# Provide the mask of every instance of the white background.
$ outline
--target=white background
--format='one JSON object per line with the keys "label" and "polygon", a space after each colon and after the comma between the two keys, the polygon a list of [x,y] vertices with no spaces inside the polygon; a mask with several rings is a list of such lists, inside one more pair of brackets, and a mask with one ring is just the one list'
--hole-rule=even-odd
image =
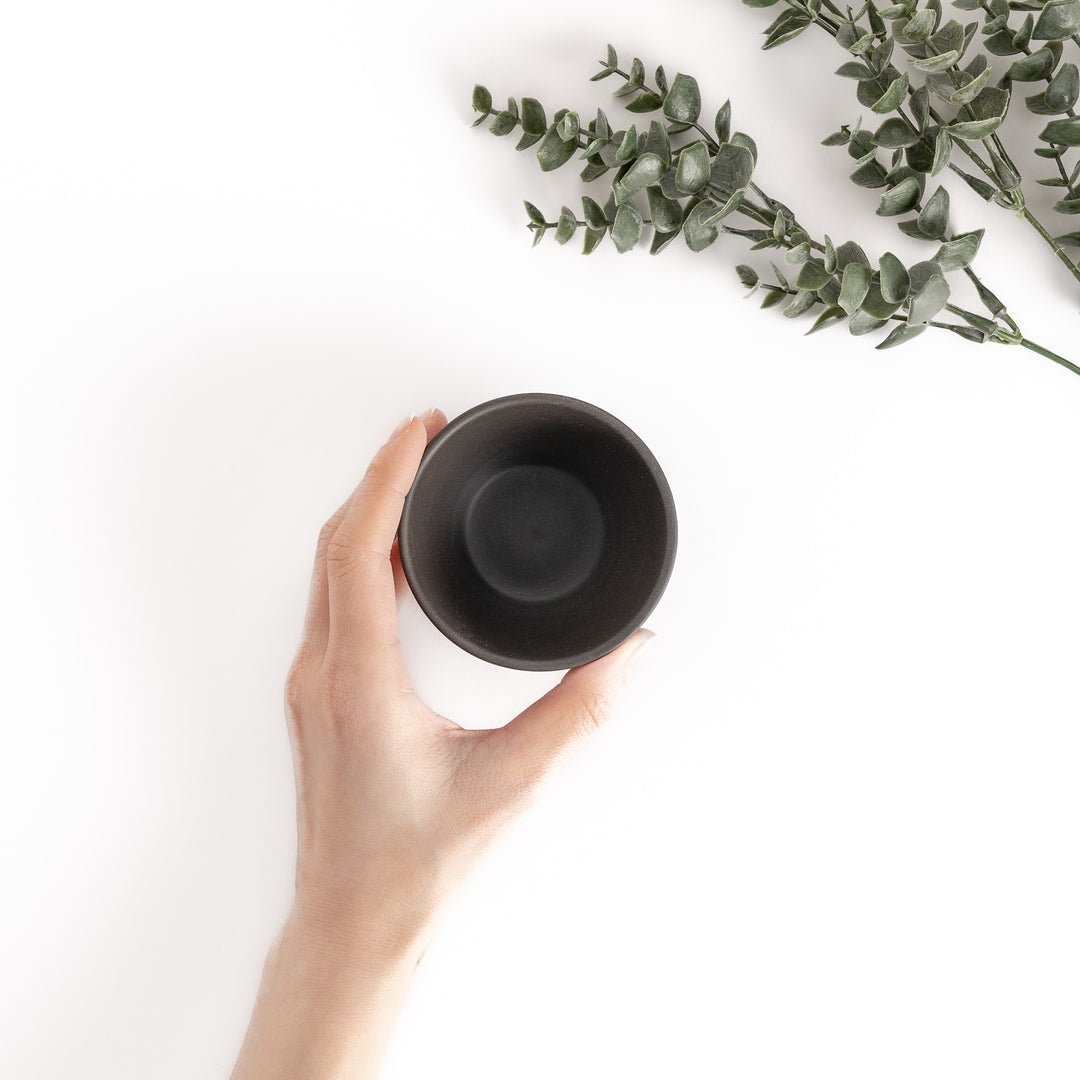
{"label": "white background", "polygon": [[[940,331],[885,353],[837,328],[818,334],[744,300],[732,269],[747,253],[731,236],[699,256],[675,247],[658,256],[530,245],[520,200],[579,207],[575,169],[541,175],[533,156],[470,126],[472,86],[621,118],[612,82],[587,83],[605,44],[699,78],[707,117],[730,95],[737,125],[759,141],[758,183],[794,207],[810,230],[915,261],[929,252],[873,213],[878,196],[849,184],[850,159],[818,141],[857,114],[852,85],[829,75],[843,57],[823,34],[762,54],[759,33],[772,15],[725,0],[553,0],[543,5],[194,2],[182,5],[102,2],[7,6],[0,46],[0,273],[4,608],[0,1075],[23,1078],[226,1078],[246,1027],[264,955],[290,904],[295,843],[292,771],[280,697],[299,632],[316,536],[401,415],[437,404],[451,417],[490,397],[535,389],[584,397],[622,418],[649,443],[668,474],[679,509],[682,543],[669,589],[647,624],[658,633],[611,722],[559,770],[534,807],[490,851],[449,909],[419,972],[384,1068],[386,1080],[713,1077],[740,1080],[1077,1076],[1080,991],[1078,728],[1080,378],[1021,348],[970,345]],[[1031,338],[1075,356],[1078,289],[1017,219],[954,189],[953,230],[989,227],[977,265]],[[408,601],[400,628],[419,689],[432,706],[466,726],[501,724],[560,677],[493,668],[453,648]]]}

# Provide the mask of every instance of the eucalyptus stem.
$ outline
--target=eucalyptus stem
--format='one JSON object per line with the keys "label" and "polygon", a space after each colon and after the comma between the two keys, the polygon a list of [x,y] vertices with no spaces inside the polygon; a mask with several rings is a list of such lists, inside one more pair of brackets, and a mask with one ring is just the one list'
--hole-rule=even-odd
{"label": "eucalyptus stem", "polygon": [[[991,343],[1021,346],[1057,363],[1080,376],[1080,367],[1043,346],[1026,338],[1012,320],[1008,320],[1015,331],[1011,334],[988,338]],[[937,320],[931,320],[925,325],[961,334],[970,328],[964,324]],[[779,283],[768,283],[763,281],[759,285],[769,293],[797,296],[800,291]],[[904,318],[897,313],[884,320],[904,323]],[[947,305],[950,310],[957,311],[952,305]],[[815,326],[808,334],[818,328]],[[824,303],[819,300],[816,304]]]}
{"label": "eucalyptus stem", "polygon": [[1076,280],[1080,283],[1080,268],[1065,252],[1056,238],[1052,236],[1044,226],[1025,205],[1018,211],[1019,215],[1035,229]]}
{"label": "eucalyptus stem", "polygon": [[1072,363],[1066,359],[1040,345],[1026,338],[1021,337],[1017,344],[1059,364],[1069,370],[1080,375],[1080,367]]}

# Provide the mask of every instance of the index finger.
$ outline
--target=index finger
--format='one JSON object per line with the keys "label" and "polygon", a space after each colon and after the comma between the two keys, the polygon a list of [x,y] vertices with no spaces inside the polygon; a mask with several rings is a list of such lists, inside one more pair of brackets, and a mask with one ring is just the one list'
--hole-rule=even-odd
{"label": "index finger", "polygon": [[415,415],[403,422],[372,460],[341,521],[326,547],[330,636],[354,648],[381,650],[397,644],[395,583],[390,554],[402,513],[403,502],[417,470],[428,440],[425,426]]}

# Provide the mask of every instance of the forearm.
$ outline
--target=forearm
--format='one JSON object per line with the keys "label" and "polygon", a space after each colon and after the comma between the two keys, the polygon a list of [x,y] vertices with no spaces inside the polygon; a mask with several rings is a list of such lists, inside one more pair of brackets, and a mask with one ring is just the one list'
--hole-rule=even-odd
{"label": "forearm", "polygon": [[392,1030],[401,1009],[427,941],[426,925],[418,920],[369,920],[348,929],[298,905],[290,915],[267,955],[252,1018],[231,1080],[372,1080],[376,1076]]}

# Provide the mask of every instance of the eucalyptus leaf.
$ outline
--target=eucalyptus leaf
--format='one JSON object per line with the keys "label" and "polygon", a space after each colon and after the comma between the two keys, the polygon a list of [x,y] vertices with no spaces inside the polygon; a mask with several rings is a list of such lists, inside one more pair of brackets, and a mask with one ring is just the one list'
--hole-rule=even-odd
{"label": "eucalyptus leaf", "polygon": [[943,237],[947,231],[950,207],[950,196],[945,186],[939,186],[926,201],[918,217],[919,229],[924,236],[936,238]]}
{"label": "eucalyptus leaf", "polygon": [[473,108],[486,114],[490,112],[492,108],[492,97],[490,91],[484,86],[477,84],[474,88],[472,100]]}
{"label": "eucalyptus leaf", "polygon": [[587,227],[594,230],[606,230],[610,223],[606,217],[603,210],[599,204],[589,196],[582,196],[583,214]]}
{"label": "eucalyptus leaf", "polygon": [[731,103],[729,99],[717,112],[714,124],[714,128],[719,143],[722,144],[729,140],[731,125]]}
{"label": "eucalyptus leaf", "polygon": [[788,318],[795,318],[800,316],[812,308],[818,301],[817,297],[813,291],[809,290],[801,290],[784,310],[783,315]]}
{"label": "eucalyptus leaf", "polygon": [[811,23],[810,17],[793,9],[788,9],[766,30],[766,41],[762,48],[771,49],[793,39],[805,30]]}
{"label": "eucalyptus leaf", "polygon": [[587,228],[585,231],[585,236],[583,248],[583,253],[587,255],[592,253],[607,234],[607,229],[595,229]]}
{"label": "eucalyptus leaf", "polygon": [[837,305],[830,305],[819,315],[811,328],[807,331],[807,335],[814,333],[831,323],[835,322],[847,317],[847,312],[841,307]]}
{"label": "eucalyptus leaf", "polygon": [[751,267],[745,264],[741,264],[736,267],[736,271],[743,285],[749,287],[753,287],[757,285],[759,281],[759,277],[756,271]]}
{"label": "eucalyptus leaf", "polygon": [[881,291],[880,284],[872,281],[861,304],[861,310],[874,318],[883,320],[891,318],[900,308],[900,303],[888,302]]}
{"label": "eucalyptus leaf", "polygon": [[675,176],[675,184],[679,191],[686,194],[695,194],[704,188],[709,181],[710,173],[710,161],[707,144],[702,139],[680,150]]}
{"label": "eucalyptus leaf", "polygon": [[750,136],[742,132],[737,131],[732,134],[730,144],[736,146],[743,147],[748,150],[755,165],[757,160],[757,148],[755,140]]}
{"label": "eucalyptus leaf", "polygon": [[869,266],[861,262],[853,261],[846,264],[843,269],[841,283],[841,290],[838,303],[849,315],[853,315],[860,307],[869,289],[872,278],[872,272]]}
{"label": "eucalyptus leaf", "polygon": [[908,268],[910,280],[910,293],[914,294],[922,289],[930,278],[943,276],[943,270],[939,264],[931,260],[925,260],[914,264]]}
{"label": "eucalyptus leaf", "polygon": [[924,85],[917,89],[911,94],[909,104],[915,124],[921,134],[926,133],[931,117],[931,106],[929,89]]}
{"label": "eucalyptus leaf", "polygon": [[650,185],[656,183],[667,167],[662,159],[656,154],[643,154],[634,161],[626,173],[618,180],[625,198]]}
{"label": "eucalyptus leaf", "polygon": [[511,111],[505,110],[498,113],[489,128],[490,132],[494,135],[499,136],[505,136],[515,129],[517,125],[517,118]]}
{"label": "eucalyptus leaf", "polygon": [[849,320],[848,327],[851,334],[857,336],[866,335],[880,328],[886,324],[886,319],[875,318],[865,311],[859,310],[854,313]]}
{"label": "eucalyptus leaf", "polygon": [[876,348],[880,350],[891,348],[911,340],[925,331],[928,326],[924,323],[919,324],[901,323],[896,326]]}
{"label": "eucalyptus leaf", "polygon": [[898,184],[888,189],[882,196],[876,214],[883,216],[893,216],[904,213],[912,209],[919,201],[921,193],[918,181],[912,177],[907,177]]}
{"label": "eucalyptus leaf", "polygon": [[1009,92],[1001,88],[988,86],[984,88],[967,107],[973,119],[961,121],[955,121],[947,128],[952,137],[972,141],[980,140],[992,134],[1000,125],[1006,113],[1009,102]]}
{"label": "eucalyptus leaf", "polygon": [[736,210],[745,197],[746,189],[742,188],[732,193],[722,205],[711,214],[703,216],[702,225],[713,225]]}
{"label": "eucalyptus leaf", "polygon": [[618,207],[611,230],[612,239],[618,252],[623,253],[630,250],[637,244],[643,230],[643,220],[641,214],[631,202],[624,202]]}
{"label": "eucalyptus leaf", "polygon": [[831,275],[826,271],[824,265],[817,260],[812,259],[804,263],[796,280],[796,288],[816,291],[824,286],[829,280]]}
{"label": "eucalyptus leaf", "polygon": [[785,254],[785,262],[792,265],[801,265],[807,261],[812,257],[812,251],[809,242],[803,242],[788,250]]}
{"label": "eucalyptus leaf", "polygon": [[910,282],[908,271],[899,258],[890,252],[885,252],[879,261],[880,275],[880,288],[885,302],[901,304],[907,298]]}
{"label": "eucalyptus leaf", "polygon": [[951,105],[961,106],[967,104],[976,98],[989,81],[992,74],[991,68],[986,68],[978,75],[967,80],[965,84],[953,90],[946,98]]}
{"label": "eucalyptus leaf", "polygon": [[556,129],[561,139],[574,144],[576,150],[576,140],[580,130],[580,122],[578,114],[573,111],[567,111],[556,124]]}
{"label": "eucalyptus leaf", "polygon": [[1080,94],[1080,72],[1075,64],[1070,62],[1063,64],[1050,82],[1045,92],[1045,99],[1047,106],[1057,112],[1066,112],[1075,105]]}
{"label": "eucalyptus leaf", "polygon": [[664,115],[672,120],[692,124],[697,120],[701,109],[701,96],[696,79],[678,72],[663,102]]}
{"label": "eucalyptus leaf", "polygon": [[683,227],[683,236],[688,247],[693,251],[698,252],[709,246],[717,239],[719,232],[718,227],[704,224],[702,218],[715,210],[715,204],[709,201],[703,201],[696,204],[685,216]]}
{"label": "eucalyptus leaf", "polygon": [[682,207],[678,201],[667,198],[658,186],[651,186],[647,188],[649,212],[654,228],[661,232],[676,232],[681,228],[683,221]]}
{"label": "eucalyptus leaf", "polygon": [[672,157],[671,144],[665,125],[659,121],[651,120],[644,147],[644,152],[655,154],[661,158],[666,165],[670,164]]}
{"label": "eucalyptus leaf", "polygon": [[978,252],[985,230],[980,229],[971,232],[959,235],[942,244],[933,258],[945,271],[962,269],[970,265]]}
{"label": "eucalyptus leaf", "polygon": [[888,185],[887,172],[883,166],[875,160],[870,160],[862,164],[849,178],[858,186],[868,188],[879,188]]}
{"label": "eucalyptus leaf", "polygon": [[889,117],[877,130],[874,135],[877,145],[890,149],[908,147],[919,141],[919,134],[903,117]]}
{"label": "eucalyptus leaf", "polygon": [[836,70],[835,74],[841,77],[850,78],[858,80],[865,80],[874,78],[875,72],[865,64],[857,61],[848,61]]}
{"label": "eucalyptus leaf", "polygon": [[925,283],[908,301],[908,323],[913,324],[929,322],[948,302],[951,290],[944,276],[932,276]]}
{"label": "eucalyptus leaf", "polygon": [[623,163],[637,156],[638,136],[636,125],[631,124],[630,128],[624,133],[618,147],[615,152],[614,159],[616,163]]}
{"label": "eucalyptus leaf", "polygon": [[1069,37],[1080,28],[1080,0],[1048,0],[1041,9],[1038,20],[1035,24],[1031,37],[1037,40],[1060,40]]}
{"label": "eucalyptus leaf", "polygon": [[650,254],[654,255],[665,249],[680,236],[680,230],[677,229],[673,231],[667,232],[654,231],[653,238],[650,247]]}
{"label": "eucalyptus leaf", "polygon": [[1053,53],[1049,48],[1044,47],[1013,62],[1005,76],[1015,82],[1034,82],[1048,79],[1054,71],[1056,60]]}
{"label": "eucalyptus leaf", "polygon": [[1080,116],[1071,116],[1050,122],[1040,134],[1039,138],[1048,142],[1069,146],[1080,146]]}
{"label": "eucalyptus leaf", "polygon": [[654,111],[662,107],[663,99],[659,94],[650,91],[646,91],[637,96],[636,98],[625,106],[628,111],[634,113],[645,113]]}
{"label": "eucalyptus leaf", "polygon": [[575,216],[571,210],[564,206],[561,210],[554,236],[555,241],[561,245],[569,241],[573,236],[577,228],[577,222]]}
{"label": "eucalyptus leaf", "polygon": [[754,168],[754,154],[750,148],[733,143],[726,143],[719,148],[709,168],[709,184],[725,195],[729,195],[748,186],[752,177]]}
{"label": "eucalyptus leaf", "polygon": [[533,136],[542,136],[546,133],[548,126],[545,112],[541,104],[535,99],[528,97],[523,97],[521,103],[521,122],[524,133]]}
{"label": "eucalyptus leaf", "polygon": [[935,176],[947,166],[950,159],[953,144],[950,136],[945,128],[941,128],[935,139],[934,154],[930,172],[930,176]]}
{"label": "eucalyptus leaf", "polygon": [[941,13],[930,8],[926,8],[917,12],[895,35],[896,41],[902,45],[920,43],[928,39],[936,28]]}
{"label": "eucalyptus leaf", "polygon": [[935,73],[942,72],[954,66],[961,59],[960,50],[953,50],[934,56],[930,56],[923,59],[916,59],[911,61],[911,66],[925,73]]}
{"label": "eucalyptus leaf", "polygon": [[542,171],[551,171],[561,166],[573,157],[577,147],[576,142],[563,140],[559,135],[556,124],[552,124],[540,142],[537,151],[537,158]]}
{"label": "eucalyptus leaf", "polygon": [[871,107],[872,111],[879,114],[885,114],[893,111],[904,100],[909,84],[909,78],[906,74],[902,74],[892,82],[884,93]]}
{"label": "eucalyptus leaf", "polygon": [[856,242],[846,241],[837,248],[837,265],[839,270],[843,271],[849,263],[859,263],[867,267],[871,266],[870,262],[864,251]]}
{"label": "eucalyptus leaf", "polygon": [[860,80],[857,85],[856,96],[859,102],[867,108],[872,108],[890,89],[901,75],[900,71],[891,65],[887,65],[882,71],[874,73],[871,78]]}

